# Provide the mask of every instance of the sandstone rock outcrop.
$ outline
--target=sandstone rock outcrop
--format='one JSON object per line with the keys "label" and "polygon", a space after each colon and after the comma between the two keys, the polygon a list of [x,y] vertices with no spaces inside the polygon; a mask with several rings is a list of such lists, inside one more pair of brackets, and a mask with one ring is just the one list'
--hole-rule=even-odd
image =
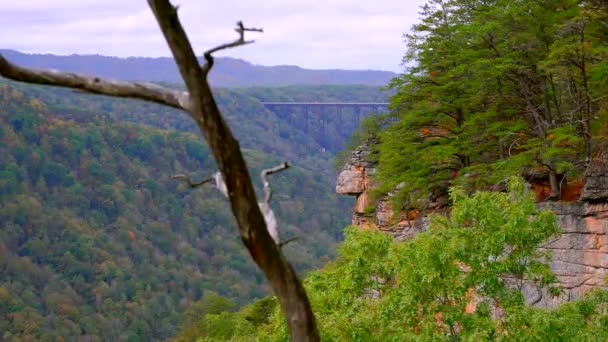
{"label": "sandstone rock outcrop", "polygon": [[[561,236],[546,242],[542,248],[550,250],[552,254],[551,267],[558,279],[564,294],[555,297],[531,284],[524,286],[523,290],[526,300],[530,304],[547,307],[554,306],[562,302],[578,298],[588,290],[598,287],[606,287],[606,279],[608,275],[608,159],[596,159],[591,162],[585,175],[583,192],[578,200],[557,202],[542,202],[538,204],[540,208],[547,208],[555,212],[562,231]],[[395,216],[389,200],[381,199],[376,202],[374,210],[366,210],[372,204],[370,194],[374,185],[370,177],[375,171],[374,164],[366,160],[371,153],[369,147],[363,146],[353,152],[343,171],[338,177],[339,183],[335,190],[339,193],[357,196],[357,201],[353,211],[352,225],[372,227],[390,233],[399,240],[409,238],[426,228],[428,221],[426,217],[402,213]]]}
{"label": "sandstone rock outcrop", "polygon": [[550,264],[551,268],[558,278],[563,294],[557,297],[553,297],[544,292],[529,286],[524,289],[525,296],[528,300],[541,306],[554,306],[562,302],[577,298],[590,289],[598,287],[605,287],[605,281],[608,274],[608,203],[592,203],[580,201],[563,203],[557,202],[550,202],[540,203],[538,207],[550,209],[557,214],[558,222],[562,228],[562,236],[546,242],[543,248],[551,251],[552,259]]}
{"label": "sandstone rock outcrop", "polygon": [[364,210],[371,204],[370,199],[370,192],[374,186],[370,176],[374,174],[375,170],[373,162],[369,161],[371,152],[368,146],[362,146],[351,152],[351,156],[338,176],[336,187],[336,192],[340,194],[356,196],[356,203],[353,212],[352,225],[363,225],[369,222],[369,216]]}
{"label": "sandstone rock outcrop", "polygon": [[[392,234],[396,239],[401,240],[411,237],[425,228],[428,220],[424,217],[418,217],[412,213],[400,213],[396,217],[391,205],[390,200],[383,198],[376,200],[375,203],[371,193],[375,186],[371,176],[376,172],[375,163],[371,161],[370,156],[372,152],[368,146],[363,145],[351,152],[351,156],[338,176],[336,188],[336,192],[342,194],[356,196],[356,202],[353,209],[352,224],[358,226],[363,226],[375,228]],[[373,211],[368,209],[374,205]]]}

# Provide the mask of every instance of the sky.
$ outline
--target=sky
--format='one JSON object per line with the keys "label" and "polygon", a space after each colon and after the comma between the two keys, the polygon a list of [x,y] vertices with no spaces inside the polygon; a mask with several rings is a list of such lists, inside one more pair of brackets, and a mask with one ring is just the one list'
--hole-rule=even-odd
{"label": "sky", "polygon": [[[242,19],[246,26],[263,27],[264,34],[250,33],[245,38],[255,39],[257,43],[220,52],[216,55],[241,58],[258,65],[294,65],[316,69],[366,69],[402,71],[401,61],[405,51],[402,35],[419,19],[418,11],[425,0],[172,0],[172,4],[179,5],[179,15],[197,55],[209,48],[236,39],[235,22]],[[171,56],[168,48],[145,0],[0,0],[0,49],[12,49],[27,53],[78,54],[97,54],[122,57],[135,56],[150,57]]]}

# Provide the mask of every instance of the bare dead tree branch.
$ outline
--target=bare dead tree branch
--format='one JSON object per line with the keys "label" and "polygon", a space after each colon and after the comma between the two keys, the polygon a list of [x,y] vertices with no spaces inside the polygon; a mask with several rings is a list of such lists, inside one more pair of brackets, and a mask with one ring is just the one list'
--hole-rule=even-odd
{"label": "bare dead tree branch", "polygon": [[278,222],[270,205],[270,201],[272,196],[272,189],[269,181],[267,177],[268,175],[279,172],[288,168],[289,166],[286,162],[270,169],[265,169],[260,173],[263,183],[263,188],[265,196],[263,201],[258,203],[265,220],[268,232],[278,246],[281,247],[282,245],[279,234],[278,226]]}
{"label": "bare dead tree branch", "polygon": [[269,181],[268,182],[267,176],[272,174],[277,173],[286,169],[290,167],[289,166],[287,162],[284,162],[284,163],[275,167],[267,169],[262,170],[260,174],[261,177],[263,182],[263,187],[265,196],[264,201],[268,206],[270,206],[270,202],[272,195],[272,189],[271,189]]}
{"label": "bare dead tree branch", "polygon": [[[287,321],[292,341],[319,341],[319,335],[309,301],[302,285],[294,270],[284,257],[279,247],[268,233],[265,221],[258,205],[252,183],[238,143],[223,118],[214,99],[204,71],[200,66],[177,15],[177,9],[167,0],[148,0],[150,6],[173,54],[190,95],[191,107],[190,113],[209,144],[220,171],[224,177],[232,210],[237,222],[241,238],[253,259],[265,274],[278,298]],[[213,66],[209,64],[207,71]]]}
{"label": "bare dead tree branch", "polygon": [[[270,201],[272,194],[272,189],[266,175],[268,175],[279,172],[288,168],[288,164],[286,162],[278,166],[268,169],[263,170],[260,175],[263,182],[264,200],[257,203],[260,209],[264,218],[268,232],[277,245],[280,247],[291,241],[295,240],[295,238],[290,239],[287,241],[281,241],[279,235],[278,222],[274,213],[270,205]],[[177,174],[171,178],[185,180],[190,187],[192,188],[200,186],[212,181],[215,181],[215,186],[228,200],[229,197],[225,181],[220,171],[217,171],[210,177],[198,182],[194,182],[187,176],[183,174]]]}
{"label": "bare dead tree branch", "polygon": [[286,240],[280,241],[278,245],[280,247],[282,247],[286,245],[291,242],[298,240],[298,239],[297,235],[296,237],[293,237]]}
{"label": "bare dead tree branch", "polygon": [[183,110],[189,111],[189,101],[188,94],[154,84],[145,82],[129,82],[103,79],[98,77],[93,77],[85,76],[74,73],[60,72],[52,70],[37,70],[20,67],[11,63],[0,54],[0,75],[13,80],[24,82],[73,88],[84,92],[98,94],[113,96],[139,99],[158,103]]}
{"label": "bare dead tree branch", "polygon": [[206,52],[207,65],[203,69],[199,63],[177,15],[177,8],[172,5],[169,0],[148,0],[149,5],[171,50],[188,92],[183,93],[146,83],[138,83],[111,81],[54,71],[42,71],[18,67],[1,58],[0,63],[0,75],[17,81],[74,88],[92,93],[121,97],[137,98],[185,110],[190,113],[208,143],[219,168],[219,175],[225,180],[228,198],[239,229],[239,233],[252,258],[264,273],[279,300],[290,331],[291,341],[319,341],[319,334],[307,295],[296,273],[281,252],[280,248],[268,233],[265,221],[257,201],[249,173],[238,143],[222,116],[215,101],[206,77],[213,61],[212,52],[250,43],[244,40],[244,31],[261,31],[261,29],[246,28],[239,22],[237,29],[240,37],[237,41],[219,46]]}
{"label": "bare dead tree branch", "polygon": [[212,177],[206,178],[200,181],[196,182],[197,181],[192,181],[190,177],[186,175],[182,174],[177,174],[172,177],[174,179],[179,179],[183,180],[187,183],[189,187],[193,188],[201,186],[214,180],[214,178]]}
{"label": "bare dead tree branch", "polygon": [[254,40],[245,40],[244,36],[246,31],[255,32],[263,32],[263,29],[259,28],[250,28],[244,27],[243,21],[238,21],[235,30],[239,34],[239,38],[232,42],[220,45],[206,51],[204,55],[206,63],[203,67],[203,73],[206,75],[212,67],[214,63],[213,53],[222,50],[232,48],[244,45],[254,43]]}

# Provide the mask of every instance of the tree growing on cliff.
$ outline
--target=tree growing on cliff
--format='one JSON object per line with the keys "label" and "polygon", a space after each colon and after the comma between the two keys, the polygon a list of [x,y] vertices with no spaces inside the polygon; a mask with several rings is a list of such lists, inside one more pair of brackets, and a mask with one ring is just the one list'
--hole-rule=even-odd
{"label": "tree growing on cliff", "polygon": [[605,100],[606,84],[599,81],[605,75],[608,37],[604,26],[605,9],[586,1],[523,1],[429,0],[421,10],[422,22],[413,26],[412,33],[405,36],[409,48],[403,60],[414,65],[392,83],[398,90],[392,100],[393,122],[379,133],[378,151],[380,192],[395,192],[394,201],[398,206],[419,208],[445,194],[450,185],[461,185],[471,192],[496,184],[510,175],[523,174],[526,169],[538,169],[547,173],[551,189],[550,199],[559,199],[563,178],[578,174],[590,157],[592,136],[599,133],[598,121],[605,115]]}
{"label": "tree growing on cliff", "polygon": [[238,21],[236,29],[239,36],[235,41],[218,46],[204,52],[205,63],[201,66],[179,21],[176,7],[167,0],[148,0],[150,7],[171,50],[185,84],[188,92],[182,92],[153,84],[136,82],[122,82],[53,71],[34,70],[16,66],[0,56],[0,75],[17,81],[58,86],[78,89],[85,92],[113,96],[140,99],[158,103],[188,112],[199,128],[210,147],[227,187],[228,198],[239,228],[239,234],[253,259],[267,277],[284,311],[291,333],[292,340],[303,341],[317,341],[319,337],[314,318],[308,299],[299,279],[268,232],[265,220],[260,210],[248,171],[237,141],[220,113],[207,80],[207,76],[214,63],[213,52],[248,44],[254,41],[245,40],[245,32],[250,31],[261,31],[260,29],[248,28]]}

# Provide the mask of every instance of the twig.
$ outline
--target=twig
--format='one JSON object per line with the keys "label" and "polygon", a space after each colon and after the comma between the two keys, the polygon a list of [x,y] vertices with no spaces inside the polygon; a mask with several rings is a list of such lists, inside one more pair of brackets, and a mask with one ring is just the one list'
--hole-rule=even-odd
{"label": "twig", "polygon": [[220,45],[208,50],[204,54],[206,64],[202,68],[204,74],[207,75],[209,71],[212,67],[214,63],[214,60],[212,54],[215,52],[222,50],[253,43],[256,41],[252,40],[245,40],[244,36],[246,31],[253,32],[263,32],[263,29],[259,28],[249,28],[245,27],[242,21],[238,21],[236,25],[235,31],[239,34],[239,38],[232,42]]}
{"label": "twig", "polygon": [[292,242],[298,239],[298,237],[296,236],[280,242],[278,244],[279,247],[283,247],[284,246],[291,242]]}
{"label": "twig", "polygon": [[264,199],[264,203],[270,207],[270,202],[272,195],[272,190],[268,181],[267,176],[272,174],[277,173],[286,169],[290,167],[287,162],[283,162],[285,163],[279,165],[272,168],[262,170],[260,174],[263,182],[263,187],[265,196]]}
{"label": "twig", "polygon": [[183,180],[187,183],[189,187],[194,188],[205,184],[214,180],[214,178],[212,177],[206,178],[200,181],[196,182],[192,181],[190,177],[186,175],[182,174],[177,174],[172,177],[174,179],[179,179]]}
{"label": "twig", "polygon": [[510,145],[508,149],[509,158],[511,156],[511,152],[513,147],[515,144],[516,143],[521,139],[519,138],[518,138],[514,140]]}
{"label": "twig", "polygon": [[259,202],[258,204],[263,215],[266,223],[267,230],[277,246],[280,247],[283,245],[281,242],[278,229],[278,223],[275,216],[273,211],[270,205],[270,201],[272,196],[272,189],[269,181],[267,178],[268,175],[276,173],[286,169],[290,166],[285,161],[284,163],[275,167],[269,169],[265,169],[261,171],[260,175],[262,179],[263,183],[263,188],[265,196],[263,202]]}
{"label": "twig", "polygon": [[272,187],[270,187],[270,182],[268,179],[268,175],[282,171],[288,168],[289,164],[286,162],[282,164],[269,169],[265,169],[260,172],[260,176],[262,179],[262,183],[264,183],[264,201],[258,203],[262,212],[262,215],[264,215],[264,221],[266,221],[266,228],[268,232],[278,247],[282,246],[281,242],[281,238],[279,236],[279,224],[270,205],[270,200],[272,197]]}

